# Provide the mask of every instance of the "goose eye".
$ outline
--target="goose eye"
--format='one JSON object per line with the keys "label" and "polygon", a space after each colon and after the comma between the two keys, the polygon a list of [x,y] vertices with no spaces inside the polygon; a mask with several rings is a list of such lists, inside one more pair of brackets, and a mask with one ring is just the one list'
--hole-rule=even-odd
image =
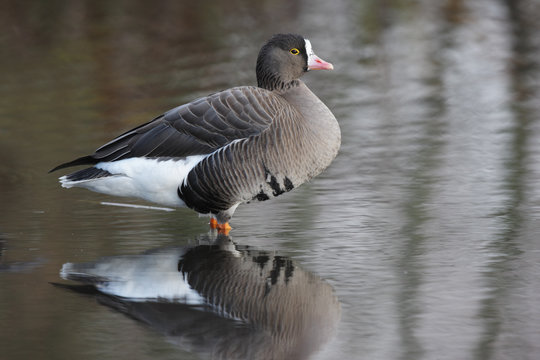
{"label": "goose eye", "polygon": [[296,48],[292,48],[291,50],[290,48],[290,53],[294,55],[297,55],[301,52]]}

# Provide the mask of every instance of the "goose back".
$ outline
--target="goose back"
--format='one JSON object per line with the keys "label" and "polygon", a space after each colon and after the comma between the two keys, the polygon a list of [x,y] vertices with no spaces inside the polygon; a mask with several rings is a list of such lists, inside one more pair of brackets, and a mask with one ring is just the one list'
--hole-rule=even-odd
{"label": "goose back", "polygon": [[259,133],[269,126],[280,109],[281,102],[277,99],[275,94],[267,90],[251,86],[241,86],[218,92],[172,109],[150,121],[120,135],[111,141],[100,147],[91,155],[82,157],[55,167],[51,172],[62,168],[80,165],[94,165],[101,162],[111,162],[135,157],[158,158],[184,158],[189,156],[209,154],[238,139],[242,139]]}

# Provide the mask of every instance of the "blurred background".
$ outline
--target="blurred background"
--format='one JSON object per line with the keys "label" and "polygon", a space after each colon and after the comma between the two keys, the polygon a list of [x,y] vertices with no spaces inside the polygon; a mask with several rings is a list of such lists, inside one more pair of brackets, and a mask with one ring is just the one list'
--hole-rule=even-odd
{"label": "blurred background", "polygon": [[258,49],[275,32],[296,32],[311,40],[316,54],[335,65],[332,72],[309,72],[303,80],[331,108],[342,128],[342,149],[328,171],[298,189],[273,201],[240,206],[232,222],[232,241],[294,259],[299,266],[333,286],[343,312],[336,332],[312,359],[537,359],[540,352],[540,156],[540,0],[418,0],[126,1],[0,1],[0,313],[0,357],[8,359],[118,359],[199,359],[205,356],[143,324],[99,304],[92,298],[60,290],[49,283],[61,281],[58,272],[64,263],[90,261],[106,256],[138,254],[151,249],[191,244],[208,231],[207,220],[184,208],[169,212],[102,205],[104,201],[139,202],[108,197],[80,189],[62,190],[56,180],[62,173],[47,174],[55,165],[90,153],[115,136],[178,105],[227,87],[256,84],[254,70]]}

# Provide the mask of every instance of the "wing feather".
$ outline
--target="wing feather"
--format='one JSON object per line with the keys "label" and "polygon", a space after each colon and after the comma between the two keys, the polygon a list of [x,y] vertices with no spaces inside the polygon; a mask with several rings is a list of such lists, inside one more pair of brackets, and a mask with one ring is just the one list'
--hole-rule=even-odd
{"label": "wing feather", "polygon": [[261,88],[245,86],[222,91],[177,107],[150,121],[122,134],[111,141],[98,148],[95,153],[58,166],[51,171],[70,166],[94,164],[105,161],[115,161],[135,157],[186,157],[192,155],[208,154],[236,140],[258,134],[267,129],[279,112],[279,102],[274,98],[280,96]]}

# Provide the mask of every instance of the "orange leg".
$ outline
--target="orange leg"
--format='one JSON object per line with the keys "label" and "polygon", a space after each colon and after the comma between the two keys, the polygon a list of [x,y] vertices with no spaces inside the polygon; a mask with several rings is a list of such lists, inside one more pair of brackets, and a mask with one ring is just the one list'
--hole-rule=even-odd
{"label": "orange leg", "polygon": [[232,228],[229,224],[228,222],[227,222],[223,224],[219,224],[215,218],[210,218],[210,225],[211,229],[217,229],[219,233],[226,235],[228,235],[230,231]]}
{"label": "orange leg", "polygon": [[223,224],[218,224],[217,227],[218,231],[220,234],[229,235],[229,233],[232,228],[229,224],[228,222]]}

